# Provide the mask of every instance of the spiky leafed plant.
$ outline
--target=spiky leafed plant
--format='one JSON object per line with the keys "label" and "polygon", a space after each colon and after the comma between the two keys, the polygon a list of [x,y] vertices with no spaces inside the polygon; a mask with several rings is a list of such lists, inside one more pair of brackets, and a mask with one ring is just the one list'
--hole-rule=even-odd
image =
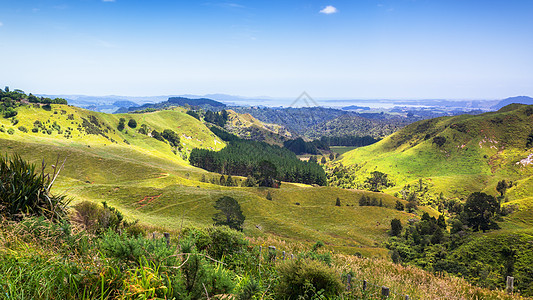
{"label": "spiky leafed plant", "polygon": [[0,215],[11,220],[20,220],[24,215],[39,216],[44,216],[53,221],[58,220],[65,216],[68,202],[64,195],[54,195],[49,192],[53,184],[64,164],[64,161],[61,167],[57,167],[57,163],[53,167],[53,174],[45,173],[45,164],[43,159],[41,171],[36,170],[36,166],[22,159],[18,154],[11,156],[0,156]]}

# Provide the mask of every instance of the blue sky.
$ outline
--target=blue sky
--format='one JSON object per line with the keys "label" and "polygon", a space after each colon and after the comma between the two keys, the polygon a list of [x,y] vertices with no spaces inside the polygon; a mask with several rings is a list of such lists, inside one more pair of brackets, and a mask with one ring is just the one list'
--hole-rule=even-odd
{"label": "blue sky", "polygon": [[213,1],[69,0],[1,0],[0,5],[0,84],[34,93],[147,96],[151,95],[223,93],[246,96],[296,97],[304,90],[315,98],[392,99],[446,98],[451,99],[496,99],[519,95],[533,96],[533,0],[363,0],[341,1]]}

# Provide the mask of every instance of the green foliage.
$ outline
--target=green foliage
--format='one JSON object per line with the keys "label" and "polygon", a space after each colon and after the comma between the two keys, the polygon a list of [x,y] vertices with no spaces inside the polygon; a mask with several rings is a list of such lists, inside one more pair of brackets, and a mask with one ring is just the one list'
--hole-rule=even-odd
{"label": "green foliage", "polygon": [[273,199],[271,194],[270,191],[268,191],[266,197],[267,200],[272,200]]}
{"label": "green foliage", "polygon": [[502,180],[497,183],[496,190],[500,193],[501,197],[503,197],[506,191],[509,187],[509,184],[504,180]]}
{"label": "green foliage", "polygon": [[17,111],[10,107],[11,108],[7,108],[3,110],[3,116],[4,118],[8,118],[15,117],[18,113]]}
{"label": "green foliage", "polygon": [[135,119],[129,119],[128,124],[129,127],[133,129],[137,127],[137,123]]}
{"label": "green foliage", "polygon": [[366,196],[368,195],[363,194],[359,200],[359,206],[383,206],[383,203],[381,199],[378,202],[378,199],[374,197]]}
{"label": "green foliage", "polygon": [[391,220],[391,226],[390,235],[393,236],[399,236],[401,233],[403,228],[400,220],[395,218]]}
{"label": "green foliage", "polygon": [[122,235],[112,230],[108,230],[101,236],[99,247],[101,250],[107,257],[112,258],[129,265],[142,264],[146,262],[152,262],[158,265],[165,262],[169,263],[175,258],[171,256],[175,251],[167,246],[165,239],[157,239],[153,240],[142,237],[137,237],[126,235]]}
{"label": "green foliage", "polygon": [[150,131],[148,126],[146,124],[142,124],[138,130],[139,133],[144,135],[148,135],[149,130]]}
{"label": "green foliage", "polygon": [[402,211],[406,208],[404,208],[404,204],[398,200],[396,200],[395,207],[396,210]]}
{"label": "green foliage", "polygon": [[339,136],[331,136],[322,136],[319,141],[327,147],[321,146],[320,149],[330,148],[328,147],[333,146],[340,146],[357,147],[361,147],[370,145],[380,140],[367,135],[368,136],[355,136],[351,135]]}
{"label": "green foliage", "polygon": [[7,131],[7,132],[9,135],[13,135],[15,132],[16,131],[12,128],[9,128]]}
{"label": "green foliage", "polygon": [[[114,207],[108,206],[106,202],[102,202],[102,205],[87,201],[83,201],[78,203],[74,206],[75,212],[73,220],[75,222],[84,228],[88,233],[100,235],[110,230],[115,232],[119,232],[123,230],[126,230],[137,223],[137,221],[131,223],[124,220],[123,214]],[[140,235],[143,233],[138,231],[138,229],[131,228],[131,232],[135,235]]]}
{"label": "green foliage", "polygon": [[120,131],[124,130],[125,126],[125,120],[126,122],[125,118],[121,118],[120,117],[119,122],[117,126],[117,129]]}
{"label": "green foliage", "polygon": [[387,174],[378,171],[374,171],[371,173],[371,177],[367,178],[366,183],[370,184],[370,190],[373,191],[377,192],[381,191],[382,188],[386,188],[394,185],[389,179]]}
{"label": "green foliage", "polygon": [[[69,263],[65,263],[59,260],[39,255],[21,255],[2,253],[0,256],[0,284],[1,298],[6,299],[75,299],[79,297],[80,290],[79,288],[84,286],[80,279],[80,267],[74,264]],[[86,286],[86,294],[96,287]]]}
{"label": "green foliage", "polygon": [[0,214],[7,219],[20,220],[24,215],[31,216],[44,216],[54,220],[58,220],[64,217],[66,212],[66,207],[68,203],[63,195],[54,195],[49,192],[61,168],[56,164],[53,174],[45,174],[45,168],[44,161],[40,172],[36,170],[35,165],[29,163],[17,155],[11,156],[7,156],[0,156]]}
{"label": "green foliage", "polygon": [[151,133],[152,137],[160,141],[165,142],[165,140],[163,136],[156,130],[153,130]]}
{"label": "green foliage", "polygon": [[210,126],[209,129],[217,136],[224,141],[228,142],[233,141],[237,141],[242,140],[242,139],[235,135],[227,132],[228,131],[223,130],[218,127],[214,126]]}
{"label": "green foliage", "polygon": [[221,127],[224,127],[228,119],[228,114],[226,110],[223,110],[219,112],[214,112],[210,110],[209,110],[205,112],[204,117],[204,121],[214,124],[215,124]]}
{"label": "green foliage", "polygon": [[327,137],[362,136],[383,137],[392,133],[413,121],[399,115],[381,114],[360,114],[343,110],[320,107],[286,108],[254,108],[241,107],[232,109],[239,113],[247,113],[264,122],[271,123],[280,124],[301,136],[311,139],[317,139],[327,135]]}
{"label": "green foliage", "polygon": [[339,277],[333,269],[315,260],[290,260],[283,263],[278,266],[279,282],[277,289],[277,294],[279,299],[314,299],[317,294],[323,295],[324,297],[331,298],[335,297],[341,294],[343,287]]}
{"label": "green foliage", "polygon": [[444,145],[446,142],[446,138],[443,136],[437,136],[433,138],[433,144],[435,144],[439,147],[445,146]]}
{"label": "green foliage", "polygon": [[316,146],[311,142],[306,142],[301,138],[297,138],[297,139],[285,141],[283,144],[285,148],[286,148],[298,155],[307,153],[310,154],[318,154],[318,151]]}
{"label": "green foliage", "polygon": [[336,201],[335,206],[341,206],[341,203],[340,198],[337,197]]}
{"label": "green foliage", "polygon": [[161,135],[165,140],[167,140],[172,147],[179,147],[180,145],[180,138],[178,134],[172,130],[170,129],[164,129],[164,130]]}
{"label": "green foliage", "polygon": [[245,251],[249,243],[242,232],[234,230],[224,226],[215,226],[204,229],[188,228],[184,231],[184,235],[191,239],[194,243],[197,249],[201,251],[206,251],[211,256],[216,259],[221,259],[225,257],[229,263],[234,263],[237,257]]}
{"label": "green foliage", "polygon": [[470,195],[466,201],[464,208],[464,212],[466,213],[468,225],[472,227],[474,231],[483,230],[483,232],[490,229],[494,229],[498,228],[497,224],[494,222],[494,218],[500,209],[500,204],[498,200],[494,197],[485,193],[475,192]]}
{"label": "green foliage", "polygon": [[260,186],[273,186],[278,185],[273,180],[282,181],[297,182],[322,185],[326,185],[326,179],[324,171],[319,165],[300,161],[295,154],[286,149],[261,142],[249,141],[234,141],[220,151],[212,151],[204,149],[193,149],[189,158],[191,165],[205,169],[209,171],[227,174],[243,176],[253,176],[257,181]]}
{"label": "green foliage", "polygon": [[526,148],[532,148],[533,146],[533,133],[532,133],[527,137],[526,144]]}
{"label": "green foliage", "polygon": [[213,219],[216,225],[225,225],[233,229],[242,231],[242,224],[244,223],[245,217],[242,212],[241,208],[238,202],[234,198],[227,196],[223,196],[217,200],[214,206],[216,210],[221,211],[216,213]]}
{"label": "green foliage", "polygon": [[190,110],[189,109],[186,113],[191,116],[197,119],[198,120],[200,120],[200,116],[198,112],[196,111]]}
{"label": "green foliage", "polygon": [[256,280],[252,277],[246,276],[240,281],[239,285],[237,288],[238,293],[237,294],[237,300],[250,300],[257,299],[261,298],[261,295],[263,291],[263,288],[258,280]]}

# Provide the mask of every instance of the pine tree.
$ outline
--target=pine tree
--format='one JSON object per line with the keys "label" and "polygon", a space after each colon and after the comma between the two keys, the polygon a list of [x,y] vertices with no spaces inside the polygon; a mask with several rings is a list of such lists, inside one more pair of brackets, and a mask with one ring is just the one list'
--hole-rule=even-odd
{"label": "pine tree", "polygon": [[341,206],[341,202],[339,197],[337,197],[335,205],[337,206]]}

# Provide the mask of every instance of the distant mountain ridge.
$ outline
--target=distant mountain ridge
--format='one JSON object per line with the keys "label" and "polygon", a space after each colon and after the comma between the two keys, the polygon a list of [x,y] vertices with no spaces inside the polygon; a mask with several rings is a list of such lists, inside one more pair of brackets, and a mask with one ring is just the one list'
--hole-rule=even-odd
{"label": "distant mountain ridge", "polygon": [[491,107],[491,109],[496,110],[498,110],[510,104],[516,103],[517,104],[533,105],[533,98],[526,96],[518,96],[514,97],[510,97],[502,100],[495,105]]}
{"label": "distant mountain ridge", "polygon": [[221,102],[206,98],[202,98],[194,99],[183,97],[170,97],[167,101],[151,104],[153,103],[148,103],[140,106],[124,107],[119,109],[114,113],[126,113],[136,111],[140,111],[148,109],[161,109],[173,106],[184,106],[188,105],[192,107],[198,107],[215,110],[219,110],[225,108],[227,105]]}

